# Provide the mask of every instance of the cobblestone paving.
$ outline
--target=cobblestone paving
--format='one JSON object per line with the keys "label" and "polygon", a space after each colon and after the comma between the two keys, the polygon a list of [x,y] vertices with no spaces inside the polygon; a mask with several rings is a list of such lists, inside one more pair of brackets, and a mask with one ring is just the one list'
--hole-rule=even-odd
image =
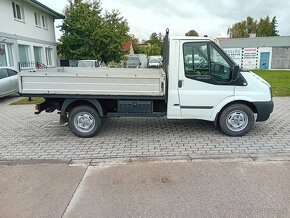
{"label": "cobblestone paving", "polygon": [[0,99],[0,160],[57,159],[85,159],[118,157],[167,156],[182,156],[188,155],[192,157],[203,155],[228,155],[226,156],[249,154],[263,154],[290,153],[290,97],[284,97],[274,98],[275,106],[274,112],[268,121],[261,123],[256,123],[253,130],[247,135],[243,137],[234,138],[223,135],[219,130],[215,129],[211,123],[203,121],[170,121],[163,118],[108,118],[104,120],[102,129],[98,135],[93,138],[85,139],[79,138],[73,135],[65,125],[58,125],[59,114],[53,113],[51,114],[43,113],[39,115],[34,115],[34,105],[18,106],[11,106],[10,103],[18,99],[15,97],[6,98]]}

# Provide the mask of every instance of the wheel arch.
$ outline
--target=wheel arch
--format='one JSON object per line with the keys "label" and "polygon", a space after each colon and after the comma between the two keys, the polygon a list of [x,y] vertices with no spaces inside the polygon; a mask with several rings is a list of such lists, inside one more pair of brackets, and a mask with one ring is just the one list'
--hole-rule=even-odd
{"label": "wheel arch", "polygon": [[64,122],[67,122],[67,118],[66,113],[70,111],[74,108],[78,106],[83,106],[81,105],[88,106],[89,106],[95,109],[99,113],[100,117],[102,117],[104,116],[103,109],[100,103],[97,99],[66,99],[63,103],[61,107],[61,120],[62,118]]}
{"label": "wheel arch", "polygon": [[254,112],[252,113],[257,113],[257,109],[255,105],[254,104],[254,103],[244,100],[236,100],[231,102],[230,102],[223,106],[215,116],[214,123],[215,127],[218,127],[218,122],[220,115],[223,111],[224,110],[231,105],[236,104],[242,104],[247,106]]}

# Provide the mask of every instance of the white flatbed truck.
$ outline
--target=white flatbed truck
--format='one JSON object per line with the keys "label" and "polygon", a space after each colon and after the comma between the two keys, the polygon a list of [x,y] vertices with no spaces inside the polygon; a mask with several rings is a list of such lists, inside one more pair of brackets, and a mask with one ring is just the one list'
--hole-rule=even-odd
{"label": "white flatbed truck", "polygon": [[68,122],[69,129],[78,137],[92,137],[97,134],[101,127],[103,117],[108,116],[123,117],[166,117],[170,119],[198,119],[211,121],[225,133],[230,136],[243,136],[251,130],[255,121],[266,121],[272,112],[274,105],[272,100],[271,87],[265,80],[253,73],[242,69],[217,45],[210,38],[190,37],[169,37],[169,31],[167,31],[164,40],[163,69],[93,68],[60,68],[35,72],[19,72],[19,92],[22,96],[33,97],[45,97],[45,102],[35,106],[37,110],[35,113],[59,111],[61,124]]}

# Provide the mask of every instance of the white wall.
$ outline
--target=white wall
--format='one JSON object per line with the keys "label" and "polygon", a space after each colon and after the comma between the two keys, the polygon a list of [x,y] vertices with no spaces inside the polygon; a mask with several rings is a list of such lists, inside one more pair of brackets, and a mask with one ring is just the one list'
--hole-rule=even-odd
{"label": "white wall", "polygon": [[[0,22],[0,32],[8,33],[31,38],[39,39],[50,42],[55,42],[54,18],[50,15],[45,13],[40,10],[29,5],[22,1],[18,0],[13,0],[17,4],[23,6],[24,12],[24,22],[14,19],[12,4],[12,0],[1,0],[0,3],[0,13],[1,17]],[[35,23],[34,12],[41,14],[39,15],[43,15],[47,18],[47,22],[48,28],[46,29],[36,27]]]}
{"label": "white wall", "polygon": [[[29,62],[35,61],[33,46],[42,47],[42,63],[46,65],[47,61],[46,60],[45,48],[51,48],[52,50],[51,59],[52,57],[52,67],[57,65],[57,56],[55,35],[54,22],[54,18],[50,15],[28,4],[21,0],[0,0],[0,43],[8,43],[12,45],[12,52],[14,65],[10,67],[18,68],[19,57],[18,44],[29,45]],[[24,21],[20,21],[14,18],[12,3],[13,2],[23,7]],[[34,12],[40,15],[40,27],[36,26]],[[47,21],[47,28],[42,28],[42,15],[46,17]]]}

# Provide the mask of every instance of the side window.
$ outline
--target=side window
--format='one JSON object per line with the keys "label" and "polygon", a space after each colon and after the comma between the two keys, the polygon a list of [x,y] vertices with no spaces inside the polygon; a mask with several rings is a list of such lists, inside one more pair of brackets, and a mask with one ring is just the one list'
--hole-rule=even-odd
{"label": "side window", "polygon": [[17,72],[13,70],[9,69],[7,69],[8,77],[9,77],[17,75]]}
{"label": "side window", "polygon": [[203,42],[193,42],[189,43],[185,43],[183,46],[183,52],[184,62],[185,76],[188,78],[205,82],[213,84],[226,83],[231,80],[231,66],[227,61],[222,55],[221,51],[215,47],[211,43]]}
{"label": "side window", "polygon": [[7,77],[7,74],[6,69],[0,69],[0,79],[3,79]]}
{"label": "side window", "polygon": [[185,76],[189,78],[196,79],[197,79],[201,76],[208,76],[210,75],[209,66],[207,43],[185,43],[183,47],[184,57]]}
{"label": "side window", "polygon": [[231,78],[231,68],[227,61],[223,58],[221,54],[211,45],[209,46],[210,50],[210,68],[211,74],[214,79],[219,82],[229,82]]}

